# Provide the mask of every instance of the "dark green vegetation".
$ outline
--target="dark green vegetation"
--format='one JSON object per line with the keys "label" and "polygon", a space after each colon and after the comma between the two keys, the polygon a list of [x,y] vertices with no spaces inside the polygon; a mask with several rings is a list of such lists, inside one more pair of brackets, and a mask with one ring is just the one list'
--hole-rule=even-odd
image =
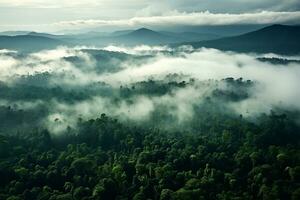
{"label": "dark green vegetation", "polygon": [[299,118],[299,113],[277,110],[268,115],[262,114],[253,121],[233,112],[226,105],[231,102],[238,102],[248,98],[255,83],[231,78],[219,81],[198,81],[194,79],[182,82],[183,77],[176,74],[165,77],[161,80],[150,80],[124,85],[115,89],[103,83],[89,86],[83,89],[71,90],[46,86],[33,86],[34,80],[46,81],[50,74],[22,77],[23,83],[14,85],[14,92],[4,92],[8,90],[2,83],[1,89],[6,95],[1,98],[17,100],[34,99],[45,100],[55,98],[71,105],[76,102],[97,94],[110,97],[116,107],[123,101],[132,102],[137,95],[160,97],[168,94],[172,96],[173,92],[180,89],[211,87],[211,91],[201,101],[194,103],[194,117],[181,125],[172,114],[172,108],[161,106],[156,108],[147,120],[140,123],[131,120],[111,118],[111,113],[99,114],[97,119],[84,120],[79,117],[75,126],[66,128],[60,135],[51,134],[51,129],[47,131],[41,121],[54,107],[42,105],[25,110],[15,105],[1,107],[0,166],[0,199],[16,200],[20,199],[59,200],[106,199],[132,199],[136,200],[151,199],[169,200],[200,199],[240,200],[251,199],[274,200],[272,199],[299,200],[300,190],[300,151],[299,146],[300,126],[293,120]]}
{"label": "dark green vegetation", "polygon": [[271,57],[272,58],[260,57],[262,58],[257,58],[259,61],[266,62],[276,65],[286,65],[292,63],[300,63],[300,60],[286,59],[281,58],[277,58]]}
{"label": "dark green vegetation", "polygon": [[285,115],[274,115],[264,116],[258,124],[250,123],[239,117],[218,116],[209,114],[194,124],[198,128],[198,132],[167,132],[154,128],[132,127],[110,118],[103,114],[100,118],[79,123],[76,131],[71,130],[66,134],[59,137],[51,137],[48,131],[38,129],[22,134],[11,136],[2,136],[0,144],[2,161],[0,165],[1,185],[1,199],[129,199],[258,199],[299,199],[299,182],[300,176],[299,157],[299,128]]}

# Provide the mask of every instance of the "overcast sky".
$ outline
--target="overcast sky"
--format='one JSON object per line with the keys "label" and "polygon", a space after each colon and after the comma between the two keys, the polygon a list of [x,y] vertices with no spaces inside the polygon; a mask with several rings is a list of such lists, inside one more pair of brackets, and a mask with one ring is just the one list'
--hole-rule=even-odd
{"label": "overcast sky", "polygon": [[255,24],[271,24],[275,23],[292,24],[300,23],[300,0],[150,0],[57,0],[0,0],[0,31],[11,30],[25,30],[46,31],[53,32],[61,30],[103,27],[103,30],[108,30],[113,27],[122,29],[146,26],[156,26],[197,25],[195,26],[208,25]]}

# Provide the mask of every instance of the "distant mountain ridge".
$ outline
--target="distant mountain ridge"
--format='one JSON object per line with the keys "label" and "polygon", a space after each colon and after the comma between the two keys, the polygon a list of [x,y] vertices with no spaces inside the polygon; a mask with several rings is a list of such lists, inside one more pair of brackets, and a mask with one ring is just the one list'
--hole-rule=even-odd
{"label": "distant mountain ridge", "polygon": [[[111,44],[132,46],[145,44],[146,45],[169,45],[175,47],[181,45],[191,45],[195,48],[206,47],[229,51],[244,52],[269,53],[286,54],[296,54],[300,53],[300,26],[274,25],[244,34],[236,36],[221,38],[217,35],[211,34],[187,32],[159,32],[144,28],[133,30],[118,31],[113,33],[93,32],[89,32],[85,34],[73,35],[55,35],[46,33],[28,32],[24,35],[8,36],[0,36],[0,48],[27,51],[34,51],[55,48],[61,45],[69,46],[80,45],[89,45],[103,47]],[[23,32],[7,32],[10,34],[19,34]]]}
{"label": "distant mountain ridge", "polygon": [[57,47],[61,45],[65,45],[68,44],[62,41],[46,37],[41,36],[23,35],[18,35],[16,36],[0,36],[0,49],[10,49],[29,52],[33,51],[37,51],[47,49],[52,49]]}
{"label": "distant mountain ridge", "polygon": [[186,43],[185,44],[191,45],[196,48],[205,47],[210,48],[214,48],[222,50],[227,50],[241,52],[247,52],[266,53],[291,54],[296,54],[300,53],[300,26],[274,25],[273,25],[251,32],[237,36],[223,38],[215,40]]}
{"label": "distant mountain ridge", "polygon": [[217,39],[221,38],[221,36],[216,34],[209,33],[205,33],[187,32],[181,32],[177,33],[171,32],[159,32],[166,35],[173,36],[180,38],[182,39],[180,40],[186,40],[186,38],[187,38],[192,41],[199,41],[210,40]]}
{"label": "distant mountain ridge", "polygon": [[145,28],[141,28],[136,30],[131,30],[117,31],[107,35],[107,36],[92,37],[88,38],[84,38],[78,42],[82,44],[98,45],[103,46],[111,44],[120,45],[127,45],[129,46],[145,44],[146,45],[166,45],[166,44],[182,42],[190,41],[190,42],[204,39],[206,40],[211,38],[215,39],[217,37],[208,34],[204,36],[203,34],[193,33],[200,36],[195,39],[194,37],[190,37],[190,35],[185,35],[185,33],[160,32]]}
{"label": "distant mountain ridge", "polygon": [[29,31],[3,31],[5,32],[0,32],[0,36],[12,36],[25,35],[29,33]]}
{"label": "distant mountain ridge", "polygon": [[[146,45],[164,45],[183,42],[190,42],[194,41],[214,39],[218,38],[218,36],[211,34],[205,34],[189,32],[184,32],[180,33],[176,32],[168,32],[160,31],[160,32],[145,28],[141,28],[136,30],[129,30],[117,31],[112,33],[96,32],[90,32],[78,34],[58,35],[46,33],[18,31],[4,32],[0,33],[0,37],[2,37],[2,46],[0,43],[0,48],[17,49],[22,49],[20,45],[15,44],[12,38],[5,38],[5,33],[8,36],[22,36],[25,40],[25,38],[29,38],[33,45],[33,50],[42,48],[44,44],[35,44],[32,38],[37,37],[37,42],[38,41],[42,42],[41,38],[38,37],[43,37],[46,41],[46,38],[53,40],[48,43],[50,48],[57,45],[52,45],[53,43],[57,43],[61,45],[88,45],[99,46],[101,47],[113,44],[114,45],[123,45],[132,46],[145,44]],[[40,46],[40,48],[34,48],[35,45]],[[20,38],[15,38],[16,40],[21,41]],[[27,45],[24,49],[30,49]],[[48,45],[44,45],[46,49],[47,46]],[[22,41],[23,44],[26,41]]]}
{"label": "distant mountain ridge", "polygon": [[114,38],[118,43],[123,43],[132,45],[139,44],[155,45],[156,44],[164,44],[172,42],[172,40],[176,40],[174,38],[168,37],[168,36],[152,30],[144,28],[141,28],[128,33],[123,35],[118,36]]}

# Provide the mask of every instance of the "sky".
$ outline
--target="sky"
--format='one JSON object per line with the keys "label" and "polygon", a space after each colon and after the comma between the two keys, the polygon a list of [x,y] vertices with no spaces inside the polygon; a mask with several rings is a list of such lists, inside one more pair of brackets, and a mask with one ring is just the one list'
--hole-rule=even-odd
{"label": "sky", "polygon": [[0,0],[0,31],[17,30],[28,30],[48,32],[54,32],[68,30],[85,29],[100,28],[105,31],[113,29],[128,29],[147,26],[148,27],[185,26],[206,26],[264,24],[297,24],[300,20],[300,4],[299,0],[183,0],[116,0],[24,0]]}

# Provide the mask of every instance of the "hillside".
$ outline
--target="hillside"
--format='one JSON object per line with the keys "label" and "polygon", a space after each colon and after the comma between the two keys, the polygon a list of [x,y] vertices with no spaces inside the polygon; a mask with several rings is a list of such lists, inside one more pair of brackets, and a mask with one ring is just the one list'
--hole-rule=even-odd
{"label": "hillside", "polygon": [[162,33],[169,36],[173,37],[177,37],[178,39],[184,41],[182,42],[187,42],[192,41],[190,42],[197,41],[212,40],[221,38],[221,36],[216,34],[208,33],[189,32],[171,32],[163,31],[165,32],[160,32]]}
{"label": "hillside", "polygon": [[216,48],[222,50],[227,50],[241,52],[249,52],[266,53],[271,52],[281,54],[296,54],[300,52],[300,26],[273,25],[249,33],[237,36],[218,39],[216,40],[206,41],[191,43],[184,43],[191,45],[196,48],[204,47],[211,48]]}

